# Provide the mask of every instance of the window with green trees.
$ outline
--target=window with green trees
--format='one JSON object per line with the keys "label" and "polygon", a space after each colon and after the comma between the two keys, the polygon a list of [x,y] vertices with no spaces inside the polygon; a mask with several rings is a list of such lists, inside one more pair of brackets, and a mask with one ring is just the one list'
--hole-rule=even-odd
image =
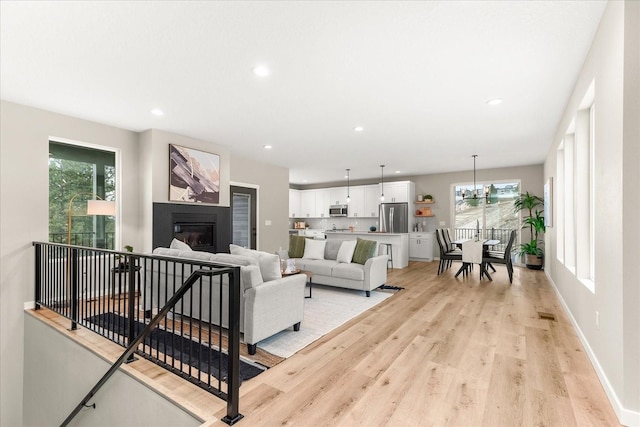
{"label": "window with green trees", "polygon": [[[115,200],[116,176],[115,153],[88,147],[53,141],[49,141],[49,241],[52,242],[111,249],[115,249],[115,218],[111,216],[89,216],[86,211],[87,205],[86,201],[92,199]],[[68,223],[69,209],[72,217],[71,240],[68,243]]]}

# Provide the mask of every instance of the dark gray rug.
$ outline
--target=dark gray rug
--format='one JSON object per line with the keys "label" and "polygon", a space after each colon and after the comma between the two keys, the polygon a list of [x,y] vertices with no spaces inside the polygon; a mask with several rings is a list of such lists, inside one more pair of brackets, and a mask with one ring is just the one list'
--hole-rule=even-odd
{"label": "dark gray rug", "polygon": [[[187,336],[183,336],[156,327],[145,340],[144,344],[172,358],[197,369],[223,381],[227,381],[228,358],[227,354],[205,344],[201,344],[191,339]],[[88,322],[122,336],[126,336],[129,324],[129,319],[113,313],[104,313],[84,319]],[[267,369],[240,360],[240,377],[241,381],[255,377]],[[142,332],[146,325],[136,321],[134,327],[136,337]]]}

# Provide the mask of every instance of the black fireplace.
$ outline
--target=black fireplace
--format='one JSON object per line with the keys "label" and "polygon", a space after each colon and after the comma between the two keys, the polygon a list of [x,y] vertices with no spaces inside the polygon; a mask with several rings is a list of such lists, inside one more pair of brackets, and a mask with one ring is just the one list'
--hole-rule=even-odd
{"label": "black fireplace", "polygon": [[188,244],[194,251],[219,252],[229,252],[231,222],[230,211],[228,207],[201,205],[154,203],[153,210],[153,247],[169,247],[174,238]]}
{"label": "black fireplace", "polygon": [[177,239],[185,243],[191,247],[191,249],[199,251],[217,252],[214,238],[216,234],[216,222],[209,222],[203,223],[179,221],[180,222],[174,222],[173,229],[173,238]]}

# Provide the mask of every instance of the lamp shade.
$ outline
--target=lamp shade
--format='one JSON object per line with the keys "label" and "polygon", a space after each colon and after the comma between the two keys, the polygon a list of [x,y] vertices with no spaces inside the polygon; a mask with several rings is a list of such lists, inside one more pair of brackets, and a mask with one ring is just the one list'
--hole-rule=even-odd
{"label": "lamp shade", "polygon": [[116,212],[115,202],[111,201],[99,200],[87,200],[87,215],[99,215],[114,216]]}

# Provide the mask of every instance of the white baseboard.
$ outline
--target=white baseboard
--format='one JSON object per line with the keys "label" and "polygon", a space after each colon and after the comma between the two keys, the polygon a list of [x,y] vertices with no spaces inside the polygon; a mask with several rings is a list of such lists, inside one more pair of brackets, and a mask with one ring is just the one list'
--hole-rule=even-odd
{"label": "white baseboard", "polygon": [[28,302],[24,302],[24,310],[28,310],[35,309],[35,301],[26,301]]}
{"label": "white baseboard", "polygon": [[609,400],[620,423],[625,426],[632,427],[640,426],[640,412],[627,409],[623,407],[615,391],[612,386],[593,351],[566,303],[548,272],[545,269],[545,274],[560,301],[565,312],[568,316],[572,324],[575,329],[580,340],[585,349],[590,360],[601,382]]}

